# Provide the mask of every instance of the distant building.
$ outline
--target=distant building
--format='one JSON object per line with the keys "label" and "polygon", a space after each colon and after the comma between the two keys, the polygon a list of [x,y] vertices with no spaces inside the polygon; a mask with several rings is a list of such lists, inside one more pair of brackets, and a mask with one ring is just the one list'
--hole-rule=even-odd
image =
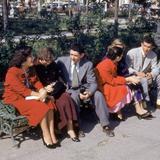
{"label": "distant building", "polygon": [[128,4],[132,1],[130,0],[119,0],[119,6],[121,6],[123,4]]}

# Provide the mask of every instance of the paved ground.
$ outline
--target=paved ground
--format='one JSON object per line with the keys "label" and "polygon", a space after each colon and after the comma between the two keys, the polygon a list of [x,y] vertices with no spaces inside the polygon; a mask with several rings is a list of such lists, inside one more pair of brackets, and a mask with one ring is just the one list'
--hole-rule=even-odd
{"label": "paved ground", "polygon": [[102,132],[99,124],[95,124],[94,117],[93,120],[91,115],[88,121],[86,117],[85,122],[84,129],[86,133],[86,137],[82,139],[80,143],[75,143],[70,140],[66,138],[61,142],[62,147],[55,149],[50,150],[44,147],[42,143],[41,139],[36,140],[30,139],[23,141],[22,142],[19,149],[13,148],[11,142],[9,138],[3,139],[0,140],[0,160],[22,160],[20,159],[27,160],[60,160],[159,160],[160,158],[160,110],[158,110],[152,114],[157,117],[152,120],[138,120],[135,116],[130,114],[130,116],[125,122],[117,123],[114,122],[116,136],[113,138],[106,137],[106,135]]}

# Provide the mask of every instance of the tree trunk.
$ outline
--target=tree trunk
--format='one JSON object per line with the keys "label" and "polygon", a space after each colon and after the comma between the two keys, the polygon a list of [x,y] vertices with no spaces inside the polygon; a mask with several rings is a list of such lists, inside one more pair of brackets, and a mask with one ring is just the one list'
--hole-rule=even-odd
{"label": "tree trunk", "polygon": [[115,10],[114,17],[115,31],[115,37],[119,36],[118,35],[118,18],[119,4],[119,0],[115,0]]}
{"label": "tree trunk", "polygon": [[8,9],[7,0],[3,0],[3,24],[4,32],[8,31],[7,30],[8,24]]}
{"label": "tree trunk", "polygon": [[88,10],[89,0],[86,0],[86,14],[88,14]]}

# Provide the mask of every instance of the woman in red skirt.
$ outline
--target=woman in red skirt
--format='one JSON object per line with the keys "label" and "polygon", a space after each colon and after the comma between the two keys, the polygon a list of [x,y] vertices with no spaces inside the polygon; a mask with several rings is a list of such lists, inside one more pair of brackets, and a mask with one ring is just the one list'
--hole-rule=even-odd
{"label": "woman in red skirt", "polygon": [[65,127],[67,127],[67,133],[70,138],[75,142],[79,142],[80,141],[75,132],[74,127],[75,123],[77,126],[78,124],[73,122],[77,121],[77,116],[74,103],[73,102],[70,96],[66,91],[65,93],[66,87],[64,84],[60,75],[60,70],[58,67],[58,66],[54,60],[53,54],[54,54],[52,49],[50,48],[43,48],[41,49],[40,49],[35,60],[35,66],[36,73],[41,82],[45,87],[48,91],[48,93],[53,100],[54,97],[54,101],[57,107],[57,109],[59,113],[60,122],[58,125],[59,129],[61,129]]}
{"label": "woman in red skirt", "polygon": [[47,92],[43,87],[43,86],[37,78],[36,75],[31,76],[33,77],[28,77],[28,73],[27,73],[29,69],[33,64],[33,59],[31,53],[31,48],[27,46],[19,46],[15,51],[11,60],[9,64],[9,68],[6,75],[4,86],[5,90],[4,91],[3,98],[5,103],[8,104],[12,105],[19,111],[21,115],[25,116],[28,120],[30,126],[36,126],[40,124],[42,131],[42,136],[44,144],[47,148],[54,148],[60,145],[54,133],[54,122],[53,109],[55,108],[55,104],[50,101],[46,101]]}

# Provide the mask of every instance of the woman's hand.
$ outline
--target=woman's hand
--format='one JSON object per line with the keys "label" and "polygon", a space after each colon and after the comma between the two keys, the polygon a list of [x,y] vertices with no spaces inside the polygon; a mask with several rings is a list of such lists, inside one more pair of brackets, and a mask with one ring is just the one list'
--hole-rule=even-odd
{"label": "woman's hand", "polygon": [[47,91],[43,88],[39,90],[39,93],[40,101],[44,102],[47,96]]}
{"label": "woman's hand", "polygon": [[136,76],[129,76],[131,77],[127,77],[126,80],[128,83],[136,84],[140,83],[140,79]]}
{"label": "woman's hand", "polygon": [[45,90],[49,93],[51,93],[53,90],[53,86],[51,85],[47,85],[45,88]]}

